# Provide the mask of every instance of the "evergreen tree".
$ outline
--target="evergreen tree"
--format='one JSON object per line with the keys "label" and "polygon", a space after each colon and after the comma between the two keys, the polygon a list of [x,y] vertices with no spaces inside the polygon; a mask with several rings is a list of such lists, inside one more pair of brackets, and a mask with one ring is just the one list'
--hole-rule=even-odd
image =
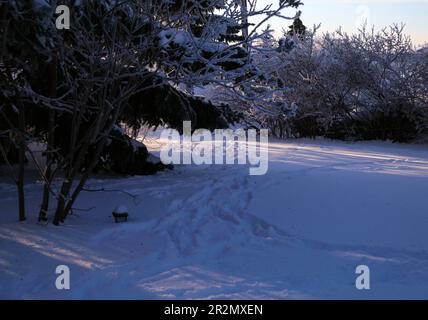
{"label": "evergreen tree", "polygon": [[299,37],[304,37],[306,33],[306,26],[305,26],[300,18],[296,18],[293,23],[293,24],[289,26],[289,31],[286,33],[290,36],[294,36],[296,35]]}

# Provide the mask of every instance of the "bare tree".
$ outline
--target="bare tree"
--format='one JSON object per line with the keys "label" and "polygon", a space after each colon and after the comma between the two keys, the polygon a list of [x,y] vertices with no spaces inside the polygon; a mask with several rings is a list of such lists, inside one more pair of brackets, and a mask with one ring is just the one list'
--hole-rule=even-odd
{"label": "bare tree", "polygon": [[[245,11],[234,1],[202,1],[190,0],[177,2],[152,0],[149,7],[145,1],[91,1],[71,2],[73,17],[70,31],[56,29],[53,22],[54,3],[31,3],[12,6],[6,1],[1,1],[2,13],[2,42],[1,71],[3,91],[14,93],[2,96],[2,106],[18,110],[15,124],[6,126],[7,131],[16,133],[15,141],[19,151],[18,188],[20,192],[20,206],[24,207],[23,180],[24,176],[25,152],[35,159],[29,146],[30,137],[45,145],[45,164],[37,164],[44,186],[39,216],[39,221],[46,221],[52,196],[56,201],[54,224],[60,224],[72,209],[98,161],[101,153],[110,138],[112,129],[119,125],[121,114],[129,106],[131,97],[143,91],[163,83],[191,88],[211,83],[234,90],[239,77],[241,86],[255,78],[248,77],[250,60],[245,48],[251,48],[264,35],[257,32],[258,25],[242,39],[229,43],[222,41],[228,26],[237,27],[239,23],[257,15],[262,15],[264,23],[269,17],[282,16],[281,10],[299,5],[300,1],[283,1],[275,10],[270,6],[257,10],[253,0]],[[16,56],[14,51],[25,42],[27,47],[22,56]],[[48,81],[43,84],[37,81],[37,76],[42,74]],[[58,188],[54,187],[53,180],[59,180]],[[153,82],[153,75],[162,80]],[[26,110],[32,113],[27,117]]]}

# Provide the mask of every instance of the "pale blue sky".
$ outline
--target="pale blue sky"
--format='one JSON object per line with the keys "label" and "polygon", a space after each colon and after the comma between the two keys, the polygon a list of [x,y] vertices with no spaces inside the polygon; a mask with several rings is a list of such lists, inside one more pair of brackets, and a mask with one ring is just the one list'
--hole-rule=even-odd
{"label": "pale blue sky", "polygon": [[[302,11],[302,19],[306,26],[311,27],[315,24],[322,23],[321,32],[334,31],[340,26],[347,32],[351,33],[356,31],[357,26],[367,17],[370,25],[380,28],[396,23],[405,23],[406,27],[405,32],[410,35],[415,45],[428,43],[428,0],[321,0],[301,0],[305,4],[298,9]],[[270,23],[273,29],[279,32],[283,27],[287,27],[290,23],[279,19],[273,19]],[[260,6],[273,3],[276,7],[279,0],[258,0],[258,6]]]}

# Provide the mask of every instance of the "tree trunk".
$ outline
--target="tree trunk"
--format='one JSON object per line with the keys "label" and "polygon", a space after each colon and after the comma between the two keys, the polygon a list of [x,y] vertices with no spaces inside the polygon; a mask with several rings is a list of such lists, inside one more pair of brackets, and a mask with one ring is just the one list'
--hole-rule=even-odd
{"label": "tree trunk", "polygon": [[79,183],[73,192],[63,211],[63,215],[62,220],[63,218],[64,220],[71,210],[73,205],[81,191],[82,191],[85,184],[97,163],[98,161],[99,156],[103,149],[105,145],[107,140],[106,138],[102,138],[100,142],[98,144],[96,150],[93,155],[89,165],[79,182]]}
{"label": "tree trunk", "polygon": [[21,107],[19,111],[19,153],[19,167],[17,184],[18,190],[19,214],[19,221],[26,221],[25,206],[25,194],[24,190],[25,168],[25,160],[26,162],[25,154],[26,150],[25,131],[25,113],[24,108],[21,103]]}
{"label": "tree trunk", "polygon": [[68,197],[71,187],[72,183],[72,179],[68,179],[68,176],[67,179],[62,185],[57,204],[57,206],[54,217],[53,224],[58,226],[64,219],[64,211],[66,202],[66,198]]}
{"label": "tree trunk", "polygon": [[[78,152],[75,149],[74,141],[71,149],[68,161],[69,163],[67,172],[65,180],[62,185],[58,200],[57,206],[53,222],[54,225],[59,225],[60,222],[63,222],[67,214],[65,211],[66,205],[75,178],[78,173],[81,169],[88,151],[90,147],[90,142],[93,136],[98,136],[95,131],[93,135],[88,133],[83,139],[84,140]],[[76,125],[72,130],[72,137],[77,137],[77,133],[80,129],[80,125]],[[73,153],[78,153],[75,157]]]}
{"label": "tree trunk", "polygon": [[242,30],[242,34],[244,38],[247,38],[249,34],[248,27],[248,13],[247,0],[241,0],[241,6],[242,22],[244,25],[243,29]]}
{"label": "tree trunk", "polygon": [[[46,165],[44,174],[45,178],[41,207],[40,208],[38,222],[47,221],[47,214],[49,207],[50,193],[51,189],[51,185],[53,178],[53,172],[52,168],[53,162],[53,157],[52,153],[54,149],[55,111],[50,108],[48,118],[48,132],[46,154]],[[53,61],[51,65],[49,75],[50,73],[51,83],[48,95],[53,98],[56,97],[57,85],[57,59],[54,55]]]}

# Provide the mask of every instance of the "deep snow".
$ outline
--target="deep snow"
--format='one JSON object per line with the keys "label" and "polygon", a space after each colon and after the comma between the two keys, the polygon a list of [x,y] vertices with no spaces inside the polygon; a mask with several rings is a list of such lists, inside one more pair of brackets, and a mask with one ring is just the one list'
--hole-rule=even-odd
{"label": "deep snow", "polygon": [[[90,187],[125,191],[136,197],[132,197],[122,192],[84,193],[76,206],[82,209],[96,207],[90,211],[76,211],[62,227],[37,225],[35,221],[42,186],[36,182],[27,184],[29,219],[24,223],[17,222],[16,190],[4,179],[0,186],[0,298],[65,298],[208,299],[385,298],[428,298],[428,148],[424,146],[395,145],[388,143],[349,143],[326,141],[297,140],[289,142],[269,142],[269,170],[266,176],[249,176],[247,166],[177,166],[175,170],[144,177],[116,178],[99,177],[90,181]],[[61,292],[55,288],[55,267],[62,263],[71,268],[71,290]],[[360,291],[355,288],[355,267],[361,264],[369,265],[371,273],[371,290]],[[127,223],[115,224],[110,212],[119,204],[129,208],[130,217]]]}

